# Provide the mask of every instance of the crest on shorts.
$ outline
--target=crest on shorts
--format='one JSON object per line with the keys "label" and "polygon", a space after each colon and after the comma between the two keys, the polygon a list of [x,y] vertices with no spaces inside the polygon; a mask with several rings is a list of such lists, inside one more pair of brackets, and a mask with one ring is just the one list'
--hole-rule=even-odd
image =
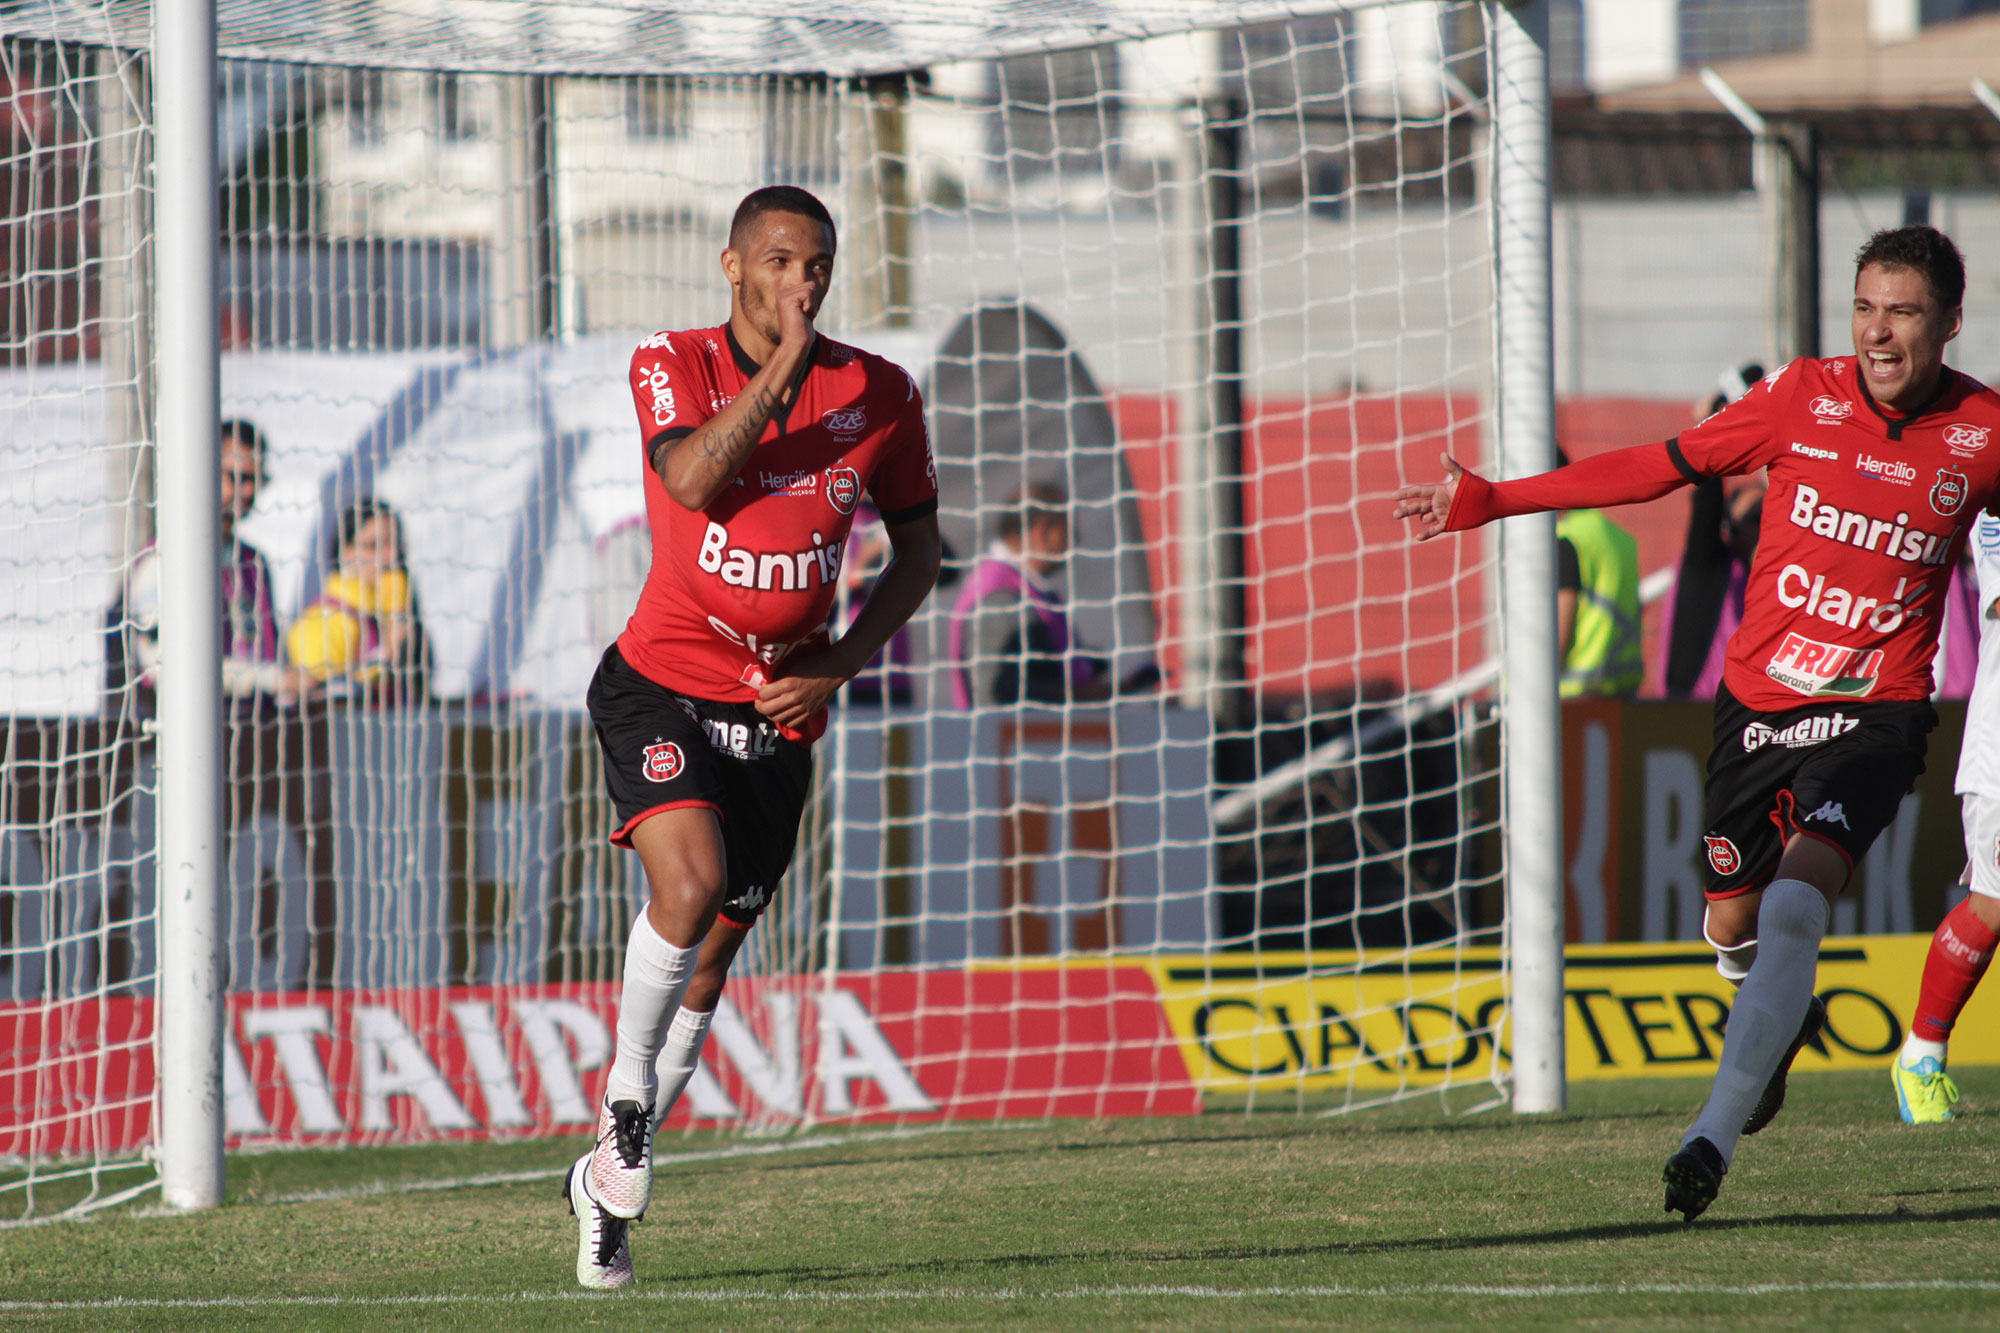
{"label": "crest on shorts", "polygon": [[1929,496],[1930,503],[1935,512],[1944,517],[1952,517],[1961,509],[1969,493],[1969,481],[1964,473],[1948,468],[1940,468]]}
{"label": "crest on shorts", "polygon": [[858,475],[854,469],[842,467],[827,469],[827,496],[834,508],[843,515],[852,513],[860,497],[861,487]]}
{"label": "crest on shorts", "polygon": [[1741,866],[1740,854],[1735,846],[1728,838],[1721,836],[1705,835],[1708,862],[1712,870],[1719,876],[1727,876],[1736,872]]}
{"label": "crest on shorts", "polygon": [[668,782],[679,776],[684,766],[684,754],[676,742],[655,742],[644,747],[644,773],[648,780],[658,783]]}

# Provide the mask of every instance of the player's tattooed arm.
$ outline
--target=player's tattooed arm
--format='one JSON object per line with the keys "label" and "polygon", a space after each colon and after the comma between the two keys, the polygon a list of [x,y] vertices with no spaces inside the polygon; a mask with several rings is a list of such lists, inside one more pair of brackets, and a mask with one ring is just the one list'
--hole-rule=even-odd
{"label": "player's tattooed arm", "polygon": [[771,419],[778,413],[781,403],[775,388],[751,384],[725,410],[687,435],[662,440],[653,448],[652,465],[670,495],[688,509],[701,509],[732,482],[747,461]]}

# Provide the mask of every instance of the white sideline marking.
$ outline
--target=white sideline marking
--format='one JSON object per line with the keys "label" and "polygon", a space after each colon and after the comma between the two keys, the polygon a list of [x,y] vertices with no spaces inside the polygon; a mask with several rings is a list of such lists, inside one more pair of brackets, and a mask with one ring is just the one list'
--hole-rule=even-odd
{"label": "white sideline marking", "polygon": [[1824,1282],[1748,1284],[1667,1283],[1539,1285],[1417,1284],[1402,1286],[1312,1286],[1229,1289],[1195,1285],[1151,1285],[1076,1287],[1040,1291],[1011,1288],[968,1290],[773,1291],[749,1289],[634,1291],[613,1295],[580,1291],[372,1297],[320,1296],[248,1296],[176,1299],[111,1298],[98,1301],[0,1301],[0,1312],[37,1312],[302,1307],[390,1308],[464,1304],[485,1306],[627,1300],[682,1304],[742,1302],[836,1304],[952,1300],[1006,1303],[1053,1300],[1180,1297],[1203,1300],[1481,1296],[1534,1299],[1612,1295],[1655,1294],[1710,1296],[1750,1296],[1863,1292],[2000,1292],[2000,1281],[1938,1280],[1934,1281]]}

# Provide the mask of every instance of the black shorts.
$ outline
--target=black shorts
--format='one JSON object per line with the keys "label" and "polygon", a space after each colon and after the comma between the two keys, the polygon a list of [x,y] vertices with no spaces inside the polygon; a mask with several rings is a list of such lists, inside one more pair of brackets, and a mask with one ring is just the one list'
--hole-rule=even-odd
{"label": "black shorts", "polygon": [[603,756],[605,775],[618,823],[610,841],[629,848],[631,831],[648,816],[674,808],[705,807],[714,810],[722,823],[728,885],[719,915],[732,924],[748,929],[762,913],[792,857],[811,782],[812,760],[809,746],[785,739],[750,703],[722,703],[684,696],[644,677],[626,662],[614,644],[604,655],[589,687],[587,704]]}
{"label": "black shorts", "polygon": [[1705,788],[1707,897],[1723,899],[1764,887],[1772,879],[1785,843],[1793,833],[1807,834],[1839,849],[1852,869],[1895,815],[1923,769],[1928,735],[1938,720],[1929,702],[1832,702],[1767,713],[1746,708],[1724,688],[1719,688],[1715,700],[1715,736]]}

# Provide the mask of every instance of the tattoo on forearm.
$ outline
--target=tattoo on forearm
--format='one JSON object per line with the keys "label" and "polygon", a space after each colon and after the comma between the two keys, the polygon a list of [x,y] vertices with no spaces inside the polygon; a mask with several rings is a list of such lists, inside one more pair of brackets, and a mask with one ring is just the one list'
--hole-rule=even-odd
{"label": "tattoo on forearm", "polygon": [[718,480],[732,479],[753,450],[756,442],[779,406],[778,393],[768,388],[759,391],[749,404],[749,411],[728,431],[699,431],[690,439],[696,441],[697,454],[707,462],[711,474]]}

